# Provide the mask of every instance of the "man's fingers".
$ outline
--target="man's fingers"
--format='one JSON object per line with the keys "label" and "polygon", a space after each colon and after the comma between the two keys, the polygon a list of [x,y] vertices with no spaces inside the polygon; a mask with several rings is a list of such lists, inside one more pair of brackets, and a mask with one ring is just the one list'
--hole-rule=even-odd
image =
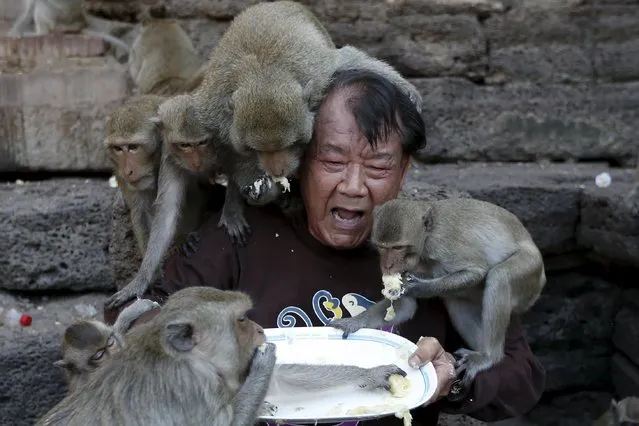
{"label": "man's fingers", "polygon": [[443,352],[443,348],[437,339],[433,337],[420,337],[417,343],[417,350],[409,357],[408,362],[411,367],[418,368],[431,361]]}

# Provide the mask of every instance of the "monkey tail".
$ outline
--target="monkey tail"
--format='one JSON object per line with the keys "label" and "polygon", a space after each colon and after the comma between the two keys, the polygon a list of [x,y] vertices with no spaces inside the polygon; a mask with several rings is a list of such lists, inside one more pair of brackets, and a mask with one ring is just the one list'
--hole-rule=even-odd
{"label": "monkey tail", "polygon": [[87,29],[85,33],[90,34],[99,37],[106,41],[123,49],[128,53],[130,52],[130,48],[127,44],[115,37],[108,34]]}

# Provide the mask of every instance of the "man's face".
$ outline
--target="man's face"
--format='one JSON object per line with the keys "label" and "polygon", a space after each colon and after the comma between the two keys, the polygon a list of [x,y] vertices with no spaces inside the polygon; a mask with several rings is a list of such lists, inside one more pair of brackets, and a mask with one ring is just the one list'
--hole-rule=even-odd
{"label": "man's face", "polygon": [[403,154],[400,134],[393,134],[385,140],[380,139],[374,150],[359,128],[355,118],[346,102],[349,96],[348,88],[328,94],[316,117],[316,133],[301,171],[300,181],[302,194],[306,208],[310,233],[323,244],[333,247],[345,249],[357,247],[370,235],[373,219],[372,208],[398,196],[409,162],[408,157]]}

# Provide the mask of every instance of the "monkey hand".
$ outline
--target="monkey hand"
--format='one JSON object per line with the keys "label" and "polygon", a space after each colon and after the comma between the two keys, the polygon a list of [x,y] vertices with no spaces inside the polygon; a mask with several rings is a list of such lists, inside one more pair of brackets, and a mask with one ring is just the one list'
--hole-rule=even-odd
{"label": "monkey hand", "polygon": [[254,182],[248,185],[245,185],[241,190],[242,196],[246,199],[249,204],[256,205],[264,205],[276,199],[279,194],[279,191],[272,178],[266,175],[265,175]]}
{"label": "monkey hand", "polygon": [[250,231],[250,228],[245,218],[241,215],[236,215],[232,216],[224,214],[224,211],[220,218],[218,223],[218,227],[222,227],[226,228],[228,234],[231,239],[235,244],[239,244],[243,245],[246,244],[247,238]]}
{"label": "monkey hand", "polygon": [[200,240],[200,238],[196,232],[190,232],[186,237],[183,243],[180,248],[185,257],[191,257],[196,252],[197,248],[197,244]]}
{"label": "monkey hand", "polygon": [[458,377],[463,374],[460,385],[463,389],[469,388],[475,377],[478,373],[487,369],[495,362],[486,354],[480,352],[462,348],[454,352],[456,360],[455,370]]}
{"label": "monkey hand", "polygon": [[273,416],[277,413],[278,409],[279,408],[275,405],[267,401],[264,401],[261,406],[258,415],[259,417],[268,416]]}
{"label": "monkey hand", "polygon": [[104,305],[108,309],[114,309],[125,304],[125,303],[134,298],[141,298],[144,293],[146,286],[141,283],[136,277],[128,285],[116,293],[112,296],[108,298]]}
{"label": "monkey hand", "polygon": [[249,376],[260,375],[271,375],[274,369],[276,360],[276,345],[272,343],[267,342],[266,341],[264,351],[257,347],[252,359],[249,371]]}
{"label": "monkey hand", "polygon": [[343,332],[342,338],[345,339],[351,334],[367,326],[366,321],[361,316],[365,314],[363,313],[354,317],[334,319],[330,321],[327,325],[328,326],[344,331]]}
{"label": "monkey hand", "polygon": [[392,388],[389,379],[391,375],[397,374],[406,377],[407,373],[396,365],[390,364],[375,367],[368,369],[366,373],[358,381],[358,387],[369,390],[382,388],[388,391]]}

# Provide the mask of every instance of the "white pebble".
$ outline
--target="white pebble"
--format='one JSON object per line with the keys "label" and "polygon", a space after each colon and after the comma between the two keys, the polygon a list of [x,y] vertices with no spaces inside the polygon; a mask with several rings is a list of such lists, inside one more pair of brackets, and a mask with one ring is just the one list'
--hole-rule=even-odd
{"label": "white pebble", "polygon": [[93,305],[87,304],[76,304],[74,307],[77,313],[84,317],[92,317],[98,314],[97,310]]}
{"label": "white pebble", "polygon": [[604,172],[596,176],[595,180],[596,186],[604,188],[609,186],[611,182],[611,177],[608,172]]}
{"label": "white pebble", "polygon": [[6,317],[6,324],[12,327],[16,327],[20,325],[20,318],[21,314],[16,309],[12,308],[7,312]]}
{"label": "white pebble", "polygon": [[19,179],[18,179],[15,181],[16,185],[24,185],[25,182],[23,180]]}

